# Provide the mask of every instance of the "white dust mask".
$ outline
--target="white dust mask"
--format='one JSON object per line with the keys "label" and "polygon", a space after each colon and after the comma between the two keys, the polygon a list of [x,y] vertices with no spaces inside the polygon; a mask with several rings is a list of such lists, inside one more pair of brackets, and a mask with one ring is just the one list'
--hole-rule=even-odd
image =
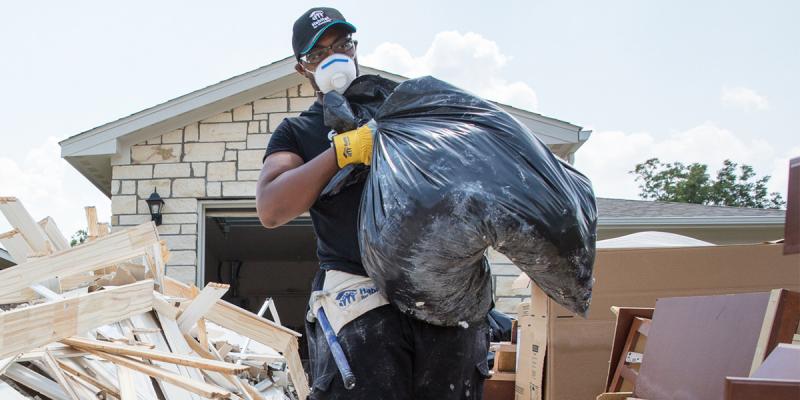
{"label": "white dust mask", "polygon": [[314,73],[315,82],[319,88],[324,94],[334,90],[343,94],[356,77],[356,68],[354,60],[347,55],[334,53],[330,55],[320,62]]}

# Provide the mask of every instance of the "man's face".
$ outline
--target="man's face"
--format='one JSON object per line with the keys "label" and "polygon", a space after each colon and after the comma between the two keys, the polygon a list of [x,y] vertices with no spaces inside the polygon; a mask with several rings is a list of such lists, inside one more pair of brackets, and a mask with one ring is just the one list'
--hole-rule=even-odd
{"label": "man's face", "polygon": [[[345,54],[353,58],[356,63],[356,67],[358,72],[358,66],[356,54],[356,47],[357,43],[353,42],[352,46],[349,50],[345,50],[348,39],[349,32],[343,28],[338,26],[333,26],[325,32],[308,54],[313,56],[307,57],[303,57],[300,62],[295,66],[295,70],[309,80],[313,88],[318,92],[320,91],[314,79],[313,73],[321,60],[334,53],[340,53]],[[305,61],[303,58],[310,59]]]}

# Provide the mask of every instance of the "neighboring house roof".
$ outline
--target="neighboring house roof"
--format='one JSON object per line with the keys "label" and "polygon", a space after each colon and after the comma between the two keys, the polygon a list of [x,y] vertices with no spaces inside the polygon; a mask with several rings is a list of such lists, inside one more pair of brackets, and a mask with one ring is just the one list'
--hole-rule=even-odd
{"label": "neighboring house roof", "polygon": [[785,221],[785,210],[712,206],[696,204],[668,202],[603,198],[597,198],[598,224],[602,226],[684,226],[709,225],[782,225]]}
{"label": "neighboring house roof", "polygon": [[[295,57],[288,57],[268,65],[245,73],[125,117],[70,137],[60,142],[62,156],[106,195],[110,197],[111,175],[111,165],[130,163],[128,148],[134,144],[139,143],[273,93],[304,83],[304,78],[294,71]],[[502,104],[496,103],[527,126],[557,154],[571,161],[573,154],[590,137],[590,131],[584,131],[581,127],[562,121]],[[361,66],[362,74],[377,74],[396,81],[402,81],[408,78],[366,66]]]}
{"label": "neighboring house roof", "polygon": [[17,264],[13,261],[13,260],[10,255],[5,249],[1,248],[0,249],[0,269],[3,269],[12,266]]}

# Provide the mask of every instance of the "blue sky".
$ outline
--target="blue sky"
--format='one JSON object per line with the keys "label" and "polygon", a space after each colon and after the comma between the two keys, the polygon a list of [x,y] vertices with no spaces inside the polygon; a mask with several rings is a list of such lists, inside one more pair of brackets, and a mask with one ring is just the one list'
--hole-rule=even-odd
{"label": "blue sky", "polygon": [[[716,169],[725,157],[754,165],[759,174],[774,174],[772,189],[785,192],[785,159],[800,155],[794,117],[800,104],[800,54],[798,50],[800,3],[788,1],[745,2],[741,1],[509,1],[505,2],[445,1],[364,2],[342,1],[327,3],[338,8],[358,27],[359,58],[396,73],[430,73],[487,96],[594,130],[593,138],[578,152],[576,165],[591,177],[600,196],[636,198],[636,185],[626,171],[652,155],[668,160],[707,162]],[[50,213],[68,233],[82,226],[82,206],[96,204],[102,218],[109,214],[109,201],[58,157],[58,140],[290,55],[291,24],[300,13],[321,3],[244,1],[128,2],[8,2],[0,7],[0,97],[0,195],[20,196],[37,219]]]}

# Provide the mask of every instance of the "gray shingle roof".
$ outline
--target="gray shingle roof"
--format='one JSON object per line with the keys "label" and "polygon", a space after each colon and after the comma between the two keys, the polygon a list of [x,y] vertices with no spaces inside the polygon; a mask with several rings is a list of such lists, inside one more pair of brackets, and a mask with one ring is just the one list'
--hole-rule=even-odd
{"label": "gray shingle roof", "polygon": [[693,217],[785,217],[785,210],[746,208],[719,206],[711,206],[695,204],[636,200],[601,198],[597,198],[598,216],[602,218],[636,218]]}

